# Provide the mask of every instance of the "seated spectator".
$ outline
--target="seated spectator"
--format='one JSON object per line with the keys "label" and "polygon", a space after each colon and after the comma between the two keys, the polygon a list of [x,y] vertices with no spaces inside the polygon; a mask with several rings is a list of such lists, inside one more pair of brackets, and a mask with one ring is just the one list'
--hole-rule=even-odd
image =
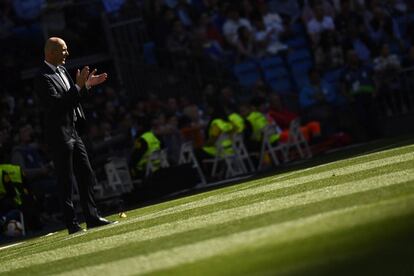
{"label": "seated spectator", "polygon": [[248,30],[246,31],[251,31],[252,28],[249,20],[245,18],[241,18],[239,13],[236,7],[232,6],[231,6],[227,8],[226,14],[227,18],[223,26],[223,30],[222,31],[226,41],[229,45],[233,47],[237,47],[239,39],[239,29],[240,27],[244,27]]}
{"label": "seated spectator", "polygon": [[33,127],[29,124],[19,127],[18,144],[12,149],[11,163],[14,164],[19,165],[22,170],[25,177],[26,184],[33,195],[37,198],[39,202],[43,204],[43,211],[47,212],[50,215],[60,210],[60,207],[58,203],[58,189],[56,180],[53,174],[54,169],[53,167],[53,163],[47,161],[39,146],[33,139]]}
{"label": "seated spectator", "polygon": [[202,147],[204,143],[204,130],[206,127],[208,122],[201,116],[201,110],[195,104],[191,104],[183,109],[183,117],[179,120],[180,131],[184,141],[192,141],[194,149],[198,149]]}
{"label": "seated spectator", "polygon": [[315,18],[317,11],[316,12],[317,6],[319,6],[321,10],[322,13],[327,16],[333,18],[335,17],[335,10],[331,3],[327,0],[307,0],[303,1],[305,2],[304,6],[302,10],[302,14],[301,16],[304,23],[307,24],[313,19]]}
{"label": "seated spectator", "polygon": [[376,79],[379,96],[379,101],[383,104],[388,116],[400,112],[403,104],[400,97],[402,88],[400,82],[398,78],[401,67],[400,61],[398,56],[394,54],[390,54],[388,43],[381,46],[381,52],[379,56],[374,59],[374,63],[375,79]]}
{"label": "seated spectator", "polygon": [[371,62],[372,54],[372,49],[375,49],[373,45],[368,36],[361,32],[357,25],[352,27],[350,27],[346,36],[343,43],[344,44],[344,48],[349,50],[350,49],[354,50],[360,60],[366,64],[367,64]]}
{"label": "seated spectator", "polygon": [[334,115],[335,115],[333,107],[337,99],[336,93],[331,85],[321,80],[321,76],[320,71],[314,68],[311,68],[308,73],[309,81],[301,90],[299,94],[299,101],[303,114],[304,122],[315,121],[319,121],[323,130],[325,135],[329,135],[336,131],[336,125]]}
{"label": "seated spectator", "polygon": [[368,33],[375,46],[379,48],[384,43],[391,43],[397,47],[402,47],[402,43],[401,36],[399,29],[396,22],[394,21],[392,17],[386,14],[385,10],[379,7],[375,7],[372,18],[367,22],[367,27]]}
{"label": "seated spectator", "polygon": [[253,59],[256,57],[255,52],[255,46],[253,40],[252,35],[247,27],[243,26],[241,26],[237,31],[237,40],[236,44],[237,52],[237,61],[240,62],[245,61],[243,60]]}
{"label": "seated spectator", "polygon": [[219,30],[212,24],[211,19],[207,13],[201,14],[196,27],[193,31],[194,45],[195,49],[214,60],[220,61],[225,58],[225,53],[222,47],[224,40]]}
{"label": "seated spectator", "polygon": [[376,121],[374,99],[376,96],[376,89],[373,78],[373,73],[371,68],[363,64],[355,51],[351,50],[347,54],[347,62],[341,78],[342,90],[344,95],[349,99],[353,112],[349,112],[349,120],[351,120],[353,115],[356,117],[354,121],[354,126],[352,134],[357,140],[365,140],[378,137],[378,131],[376,126],[377,122]]}
{"label": "seated spectator", "polygon": [[184,29],[180,20],[174,20],[172,30],[167,39],[167,51],[173,56],[171,57],[173,60],[172,65],[177,68],[184,70],[187,70],[188,62],[185,58],[188,58],[191,53],[191,38],[189,32]]}
{"label": "seated spectator", "polygon": [[340,3],[340,9],[339,13],[335,16],[335,20],[334,21],[336,29],[341,37],[342,38],[351,28],[355,28],[356,26],[360,26],[364,24],[364,21],[360,13],[356,12],[355,5],[352,5],[353,0],[341,0]]}
{"label": "seated spectator", "polygon": [[257,50],[257,56],[264,56],[268,54],[276,54],[280,52],[288,49],[287,45],[282,43],[279,38],[279,34],[284,31],[283,26],[280,30],[275,27],[272,27],[272,25],[266,26],[261,17],[259,17],[253,20],[254,28],[253,32],[255,43]]}
{"label": "seated spectator", "polygon": [[172,113],[160,113],[153,122],[153,129],[152,127],[154,133],[159,139],[162,143],[167,151],[168,157],[170,161],[174,164],[178,163],[178,159],[182,140],[181,138],[181,134],[178,128],[178,118],[176,114]]}
{"label": "seated spectator", "polygon": [[312,42],[314,48],[318,45],[320,41],[320,37],[322,32],[330,30],[331,31],[335,30],[335,25],[332,17],[328,15],[325,14],[323,8],[322,4],[316,4],[316,5],[313,10],[314,10],[314,16],[308,21],[307,26],[307,30]]}
{"label": "seated spectator", "polygon": [[195,12],[193,9],[192,5],[191,5],[185,0],[179,0],[177,5],[175,8],[177,16],[180,20],[184,27],[189,28],[193,26],[193,19],[195,16]]}
{"label": "seated spectator", "polygon": [[330,70],[335,69],[341,67],[344,63],[344,56],[343,51],[338,39],[337,33],[330,31],[324,31],[321,35],[321,40],[319,46],[315,49],[314,53],[315,57],[315,63],[316,67],[326,70]]}
{"label": "seated spectator", "polygon": [[[296,113],[286,109],[282,104],[279,95],[274,94],[269,97],[269,109],[267,115],[281,128],[280,139],[281,142],[287,142],[289,137],[289,130],[291,122],[300,117]],[[315,121],[311,121],[301,125],[300,129],[305,138],[308,142],[312,142],[312,139],[321,136],[321,127],[319,122]]]}
{"label": "seated spectator", "polygon": [[[286,18],[290,22],[294,22],[299,18],[300,14],[300,6],[298,2],[300,2],[297,0],[272,0],[274,1],[269,1],[268,5],[269,11],[271,11],[275,13],[277,13]],[[264,1],[260,3],[261,5]]]}

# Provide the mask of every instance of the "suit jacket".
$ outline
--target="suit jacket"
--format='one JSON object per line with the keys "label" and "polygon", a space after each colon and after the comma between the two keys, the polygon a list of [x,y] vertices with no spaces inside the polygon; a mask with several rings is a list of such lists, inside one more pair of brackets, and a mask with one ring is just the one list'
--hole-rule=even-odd
{"label": "suit jacket", "polygon": [[66,75],[70,84],[70,88],[67,92],[60,76],[44,63],[39,72],[35,80],[35,90],[43,118],[44,133],[46,141],[50,144],[54,145],[68,142],[76,132],[75,120],[74,115],[74,111],[77,112],[77,124],[85,120],[82,108],[80,104],[81,100],[88,94],[87,88],[82,88],[79,92],[77,89],[72,79],[65,69]]}

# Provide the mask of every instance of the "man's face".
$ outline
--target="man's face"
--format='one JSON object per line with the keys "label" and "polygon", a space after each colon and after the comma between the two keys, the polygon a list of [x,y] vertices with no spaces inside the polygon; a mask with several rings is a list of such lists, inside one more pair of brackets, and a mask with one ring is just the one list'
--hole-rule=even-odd
{"label": "man's face", "polygon": [[68,49],[65,42],[62,40],[63,41],[59,41],[54,52],[54,56],[55,62],[57,65],[61,65],[65,64],[66,59],[69,55]]}

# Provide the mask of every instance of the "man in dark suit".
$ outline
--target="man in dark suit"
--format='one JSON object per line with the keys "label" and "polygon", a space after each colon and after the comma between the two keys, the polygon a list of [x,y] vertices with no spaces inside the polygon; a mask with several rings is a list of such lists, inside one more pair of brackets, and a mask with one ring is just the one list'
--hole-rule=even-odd
{"label": "man in dark suit", "polygon": [[89,93],[91,88],[104,82],[108,78],[106,73],[96,75],[96,69],[90,72],[88,66],[76,71],[76,78],[75,83],[63,65],[69,53],[65,41],[55,36],[47,40],[44,50],[45,58],[44,63],[35,81],[35,89],[44,118],[44,129],[45,139],[52,152],[52,156],[57,175],[63,208],[65,223],[70,234],[83,231],[77,220],[72,200],[73,184],[73,176],[76,176],[82,209],[88,229],[113,223],[101,217],[98,213],[94,200],[93,189],[96,179],[88,158],[84,144],[78,134],[75,126],[85,119],[81,104],[82,99]]}

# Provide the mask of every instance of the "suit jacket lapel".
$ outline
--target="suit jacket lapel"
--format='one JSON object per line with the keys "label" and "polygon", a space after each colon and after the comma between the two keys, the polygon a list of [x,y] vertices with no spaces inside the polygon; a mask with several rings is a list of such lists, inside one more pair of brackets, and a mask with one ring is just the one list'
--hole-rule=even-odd
{"label": "suit jacket lapel", "polygon": [[[81,104],[79,103],[75,109],[77,116],[83,119],[85,119],[85,115]],[[74,86],[75,86],[75,84],[73,80],[67,70],[64,66],[61,67],[64,69],[66,76],[69,81],[71,87]]]}
{"label": "suit jacket lapel", "polygon": [[55,84],[61,88],[61,91],[59,92],[63,93],[66,92],[66,88],[63,83],[63,82],[59,76],[58,77],[57,73],[52,73],[54,74],[50,74],[51,79],[55,82]]}

